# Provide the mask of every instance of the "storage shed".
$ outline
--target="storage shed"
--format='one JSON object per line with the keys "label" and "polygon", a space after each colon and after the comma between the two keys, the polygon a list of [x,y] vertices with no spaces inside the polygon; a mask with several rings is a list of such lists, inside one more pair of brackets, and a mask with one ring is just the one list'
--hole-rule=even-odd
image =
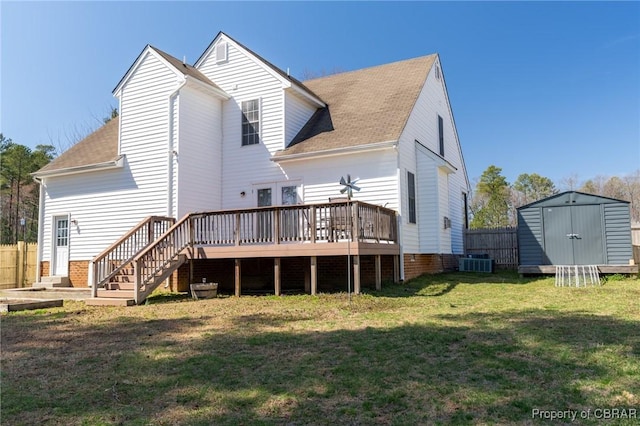
{"label": "storage shed", "polygon": [[[553,265],[614,265],[627,266],[615,272],[630,272],[630,261],[633,257],[632,248],[629,202],[625,201],[573,191],[567,191],[518,208],[518,239],[520,263],[520,272],[536,272],[527,270],[526,266]],[[632,268],[637,272],[637,266]]]}

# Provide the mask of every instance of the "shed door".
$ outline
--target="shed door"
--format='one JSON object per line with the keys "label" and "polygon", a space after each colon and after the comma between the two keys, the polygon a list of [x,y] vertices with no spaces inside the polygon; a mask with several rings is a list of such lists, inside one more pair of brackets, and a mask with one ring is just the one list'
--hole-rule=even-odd
{"label": "shed door", "polygon": [[571,206],[572,216],[572,220],[574,263],[579,265],[584,264],[590,265],[605,264],[603,243],[601,211],[600,205]]}
{"label": "shed door", "polygon": [[578,206],[548,207],[543,210],[545,248],[546,257],[549,264],[563,265],[604,264],[604,253],[602,237],[601,211],[599,205],[582,205]]}
{"label": "shed door", "polygon": [[545,259],[548,264],[557,265],[569,265],[574,263],[573,248],[573,242],[570,236],[572,234],[571,215],[571,207],[568,206],[564,207],[547,207],[543,209]]}

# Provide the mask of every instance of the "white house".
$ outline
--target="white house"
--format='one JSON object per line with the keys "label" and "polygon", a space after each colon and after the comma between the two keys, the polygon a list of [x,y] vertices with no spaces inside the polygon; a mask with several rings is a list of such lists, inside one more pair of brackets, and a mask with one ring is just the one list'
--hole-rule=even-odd
{"label": "white house", "polygon": [[[152,46],[146,46],[114,89],[121,114],[34,174],[41,184],[39,251],[40,277],[66,276],[74,287],[88,286],[106,277],[114,282],[114,268],[125,274],[115,263],[153,255],[149,248],[175,221],[187,220],[191,234],[164,264],[164,279],[177,268],[179,280],[233,281],[238,295],[244,289],[258,288],[259,274],[278,292],[291,281],[303,282],[308,292],[337,276],[336,267],[348,282],[345,265],[353,263],[354,286],[371,281],[406,279],[457,265],[456,255],[462,254],[469,183],[438,54],[299,82],[221,31],[192,67]],[[358,178],[351,202],[329,203],[332,198],[342,197],[340,178]],[[335,229],[335,216],[346,213],[343,229]],[[130,240],[145,225],[147,241]],[[109,258],[98,267],[90,262]]]}

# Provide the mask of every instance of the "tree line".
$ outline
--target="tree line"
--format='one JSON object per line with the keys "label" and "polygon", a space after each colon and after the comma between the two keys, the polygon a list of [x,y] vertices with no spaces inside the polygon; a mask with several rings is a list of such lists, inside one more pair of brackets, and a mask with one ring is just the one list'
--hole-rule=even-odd
{"label": "tree line", "polygon": [[[513,183],[509,183],[502,173],[502,169],[494,165],[490,165],[482,174],[476,184],[469,206],[471,218],[470,229],[517,226],[517,208],[550,196],[560,192],[551,179],[534,173],[530,174],[526,173],[520,174]],[[623,200],[630,202],[631,222],[640,222],[640,168],[633,173],[622,177],[615,176],[611,177],[599,176],[586,180],[580,186],[575,176],[567,178],[564,183],[568,190],[576,190],[580,192]]]}
{"label": "tree line", "polygon": [[0,226],[0,244],[14,244],[19,240],[30,242],[37,242],[39,198],[39,186],[31,174],[48,164],[55,157],[55,148],[51,145],[37,145],[33,151],[28,147],[15,143],[0,132],[0,209],[1,213]]}

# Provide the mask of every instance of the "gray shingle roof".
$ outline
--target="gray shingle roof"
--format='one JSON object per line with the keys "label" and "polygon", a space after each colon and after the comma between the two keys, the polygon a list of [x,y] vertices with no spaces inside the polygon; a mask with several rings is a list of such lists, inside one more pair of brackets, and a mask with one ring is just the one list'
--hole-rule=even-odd
{"label": "gray shingle roof", "polygon": [[[276,153],[275,158],[295,154],[304,154],[397,140],[404,128],[428,74],[436,58],[436,54],[306,81],[303,85],[329,105],[325,108],[319,109],[286,149]],[[118,158],[118,128],[119,118],[115,118],[75,145],[40,170],[36,174],[114,161]],[[183,66],[182,61],[153,48],[177,69],[205,83],[218,87],[192,66]]]}
{"label": "gray shingle roof", "polygon": [[119,158],[118,151],[119,116],[111,120],[82,140],[74,145],[58,157],[53,160],[38,171],[36,175],[49,172],[115,161]]}
{"label": "gray shingle roof", "polygon": [[327,108],[319,109],[293,140],[286,149],[278,152],[275,157],[297,154],[317,152],[381,142],[395,141],[399,138],[424,84],[437,55],[426,56],[360,70],[332,75],[327,77],[305,81],[304,85],[310,89],[328,104]]}

